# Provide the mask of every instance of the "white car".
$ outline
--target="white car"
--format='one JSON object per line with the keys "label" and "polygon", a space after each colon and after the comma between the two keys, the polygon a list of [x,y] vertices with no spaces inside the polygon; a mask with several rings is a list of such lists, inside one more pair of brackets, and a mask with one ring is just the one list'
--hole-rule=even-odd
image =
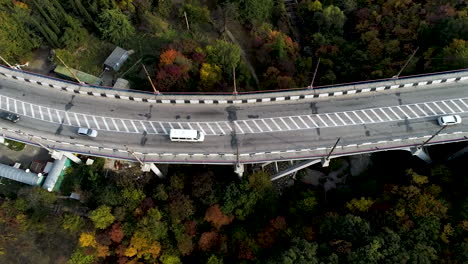
{"label": "white car", "polygon": [[95,138],[98,134],[99,133],[95,130],[87,128],[79,128],[77,132],[78,134],[87,136]]}
{"label": "white car", "polygon": [[438,124],[441,126],[446,126],[460,124],[462,120],[460,116],[458,115],[449,115],[445,116],[440,116],[438,119]]}

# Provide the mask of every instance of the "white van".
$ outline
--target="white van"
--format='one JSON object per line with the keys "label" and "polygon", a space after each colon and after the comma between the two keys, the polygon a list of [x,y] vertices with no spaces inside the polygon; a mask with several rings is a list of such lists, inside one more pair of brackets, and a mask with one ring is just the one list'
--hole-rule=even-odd
{"label": "white van", "polygon": [[170,140],[176,142],[203,142],[204,140],[204,136],[203,132],[195,130],[185,129],[171,129],[170,132]]}

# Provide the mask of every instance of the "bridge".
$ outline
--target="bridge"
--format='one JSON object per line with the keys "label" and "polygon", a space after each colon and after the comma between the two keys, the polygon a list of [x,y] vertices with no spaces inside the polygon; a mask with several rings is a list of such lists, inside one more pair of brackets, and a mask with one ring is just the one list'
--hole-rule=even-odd
{"label": "bridge", "polygon": [[[1,66],[0,71],[0,109],[20,114],[22,119],[16,124],[0,120],[0,133],[6,138],[59,151],[126,160],[139,161],[145,164],[160,163],[211,164],[237,164],[240,169],[242,164],[248,164],[292,160],[322,160],[325,165],[330,158],[357,154],[399,149],[407,149],[421,155],[421,146],[468,140],[468,122],[441,130],[436,121],[440,115],[457,114],[467,121],[468,105],[468,69],[439,73],[321,87],[311,89],[305,88],[257,93],[225,94],[156,94],[138,91],[121,90],[75,83]],[[177,143],[169,141],[168,134],[171,128],[197,129],[204,132],[206,136],[204,143]],[[76,133],[77,127],[88,127],[98,130],[99,134],[96,138],[79,137]]]}

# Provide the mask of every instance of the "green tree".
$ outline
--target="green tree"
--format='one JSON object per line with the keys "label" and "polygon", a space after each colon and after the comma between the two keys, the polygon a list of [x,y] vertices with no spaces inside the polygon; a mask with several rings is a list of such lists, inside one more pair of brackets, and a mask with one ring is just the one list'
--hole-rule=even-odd
{"label": "green tree", "polygon": [[160,258],[160,260],[162,264],[180,264],[182,263],[179,257],[167,254],[163,254]]}
{"label": "green tree", "polygon": [[239,46],[235,44],[222,40],[217,40],[214,45],[208,45],[205,50],[207,57],[208,61],[213,64],[220,65],[225,73],[230,74],[232,71],[233,67],[235,68],[239,65],[241,57],[241,51]]}
{"label": "green tree", "polygon": [[240,0],[241,5],[240,14],[243,19],[248,22],[254,25],[258,25],[262,23],[269,23],[271,18],[274,5],[273,0]]}
{"label": "green tree", "polygon": [[95,210],[91,211],[89,217],[93,222],[96,228],[100,229],[104,229],[111,225],[114,222],[115,218],[111,213],[111,207],[104,205],[102,205]]}
{"label": "green tree", "polygon": [[75,233],[81,230],[84,226],[84,221],[80,216],[72,214],[65,214],[62,221],[62,226],[65,230],[69,230],[70,232]]}
{"label": "green tree", "polygon": [[118,9],[112,9],[108,10],[105,10],[100,14],[99,19],[99,29],[104,39],[106,39],[117,45],[121,45],[131,38],[135,32],[135,30],[133,26],[130,22],[127,16]]}

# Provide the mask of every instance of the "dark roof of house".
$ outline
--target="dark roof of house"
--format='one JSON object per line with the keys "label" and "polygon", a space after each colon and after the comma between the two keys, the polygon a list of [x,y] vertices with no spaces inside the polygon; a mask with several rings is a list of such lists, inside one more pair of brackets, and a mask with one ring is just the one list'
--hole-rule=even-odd
{"label": "dark roof of house", "polygon": [[129,55],[127,51],[119,47],[116,47],[106,60],[105,59],[104,65],[109,67],[113,69],[114,71],[118,71],[126,60],[127,60]]}

